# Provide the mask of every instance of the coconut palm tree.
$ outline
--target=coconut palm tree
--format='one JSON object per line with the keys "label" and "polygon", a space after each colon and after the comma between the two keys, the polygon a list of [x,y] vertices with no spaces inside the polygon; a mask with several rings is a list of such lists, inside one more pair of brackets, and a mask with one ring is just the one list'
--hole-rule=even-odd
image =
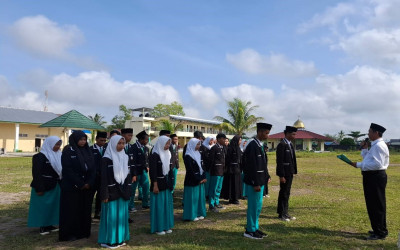
{"label": "coconut palm tree", "polygon": [[181,122],[179,122],[176,124],[171,123],[169,120],[168,120],[163,119],[158,122],[157,127],[160,130],[167,130],[171,131],[172,134],[176,132],[177,130],[182,128],[182,126]]}
{"label": "coconut palm tree", "polygon": [[350,134],[346,134],[349,136],[353,138],[355,143],[357,143],[359,137],[365,136],[367,134],[361,134],[361,132],[359,131],[351,131]]}
{"label": "coconut palm tree", "polygon": [[101,126],[105,125],[107,122],[103,120],[104,118],[105,117],[101,115],[97,113],[93,116],[90,115],[87,117]]}
{"label": "coconut palm tree", "polygon": [[264,119],[263,117],[257,117],[251,114],[258,106],[251,106],[251,101],[244,101],[238,98],[234,98],[233,101],[227,101],[228,107],[227,114],[228,112],[228,119],[221,116],[215,116],[214,119],[223,122],[218,127],[230,133],[241,135],[246,131],[254,127],[256,123]]}

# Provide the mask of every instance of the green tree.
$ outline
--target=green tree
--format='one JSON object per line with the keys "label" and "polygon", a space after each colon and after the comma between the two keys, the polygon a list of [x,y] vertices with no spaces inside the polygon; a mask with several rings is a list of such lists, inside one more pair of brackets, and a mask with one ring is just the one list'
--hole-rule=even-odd
{"label": "green tree", "polygon": [[367,134],[361,134],[361,132],[359,131],[351,131],[350,134],[346,134],[351,137],[352,137],[355,143],[357,142],[359,137],[365,136]]}
{"label": "green tree", "polygon": [[227,101],[228,107],[227,113],[229,118],[225,118],[219,115],[213,118],[222,122],[218,127],[230,133],[241,135],[247,130],[255,126],[255,124],[264,119],[261,117],[257,117],[251,114],[258,106],[251,106],[251,101],[244,101],[238,98],[234,98],[234,101]]}
{"label": "green tree", "polygon": [[104,116],[101,115],[97,113],[93,116],[90,115],[87,117],[101,126],[105,125],[108,122],[104,121]]}
{"label": "green tree", "polygon": [[158,121],[157,126],[158,129],[161,130],[167,130],[171,131],[172,134],[183,127],[181,123],[182,122],[179,122],[176,124],[171,123],[169,120],[161,119],[163,120]]}
{"label": "green tree", "polygon": [[345,137],[347,138],[344,138],[340,141],[340,145],[354,146],[356,145],[353,138]]}
{"label": "green tree", "polygon": [[337,141],[338,139],[339,138],[335,135],[328,134],[324,134],[324,136],[332,139],[333,140]]}
{"label": "green tree", "polygon": [[338,142],[342,141],[345,136],[345,134],[343,130],[342,130],[338,132],[337,137]]}
{"label": "green tree", "polygon": [[121,129],[125,127],[125,122],[132,119],[131,113],[129,109],[127,109],[125,105],[120,105],[119,108],[120,114],[113,117],[111,121],[112,123],[113,124],[107,127],[108,131],[112,130],[113,129]]}
{"label": "green tree", "polygon": [[185,114],[183,110],[183,106],[179,103],[175,101],[170,104],[158,104],[154,107],[152,112],[150,112],[150,116],[153,117],[157,118],[158,117],[162,117],[170,115],[179,115],[184,116]]}

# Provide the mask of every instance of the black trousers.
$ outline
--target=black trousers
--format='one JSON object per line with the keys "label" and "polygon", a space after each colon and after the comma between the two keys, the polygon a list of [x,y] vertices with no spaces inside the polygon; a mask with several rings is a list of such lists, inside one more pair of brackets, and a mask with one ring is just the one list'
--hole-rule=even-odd
{"label": "black trousers", "polygon": [[60,211],[59,234],[59,241],[67,241],[74,237],[78,239],[84,238],[88,238],[91,233],[91,216],[93,196],[93,190],[87,190],[65,191],[61,190],[60,201]]}
{"label": "black trousers", "polygon": [[386,222],[386,203],[385,190],[387,182],[387,176],[384,170],[378,171],[363,171],[363,183],[364,193],[366,204],[367,209],[370,221],[374,234],[378,235],[383,237],[388,235],[388,232]]}
{"label": "black trousers", "polygon": [[286,179],[286,183],[280,183],[280,188],[279,195],[278,199],[277,212],[280,216],[287,215],[288,213],[289,202],[290,192],[292,184],[293,179],[293,175],[289,175],[291,176],[285,176],[284,178]]}

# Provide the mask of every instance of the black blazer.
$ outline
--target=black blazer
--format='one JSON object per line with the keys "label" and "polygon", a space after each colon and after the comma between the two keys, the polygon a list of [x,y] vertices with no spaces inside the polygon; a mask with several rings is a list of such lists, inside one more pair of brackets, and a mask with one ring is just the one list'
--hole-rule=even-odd
{"label": "black blazer", "polygon": [[106,146],[103,146],[103,151],[101,154],[100,152],[93,144],[90,148],[93,154],[94,158],[95,165],[96,167],[96,171],[99,175],[100,172],[101,166],[101,161],[105,152],[106,148]]}
{"label": "black blazer", "polygon": [[159,191],[162,191],[168,189],[172,190],[173,188],[174,177],[172,172],[173,168],[170,167],[169,173],[165,176],[163,174],[162,167],[162,163],[160,157],[157,153],[153,153],[150,155],[149,162],[149,170],[150,178],[151,182],[150,191],[153,192],[154,184],[154,182],[157,182],[158,187]]}
{"label": "black blazer", "polygon": [[36,192],[43,192],[48,191],[54,189],[59,181],[59,176],[55,170],[54,170],[46,156],[42,153],[37,153],[32,158],[32,173],[33,179],[30,186],[35,189]]}
{"label": "black blazer", "polygon": [[62,179],[60,183],[61,190],[69,191],[73,191],[80,190],[85,184],[89,184],[91,189],[94,185],[96,173],[96,169],[94,165],[87,165],[87,169],[83,169],[80,164],[77,154],[72,148],[73,147],[69,147],[64,149],[61,159],[62,163]]}
{"label": "black blazer", "polygon": [[141,148],[142,147],[138,147],[137,142],[136,143],[131,145],[133,154],[133,161],[132,165],[136,174],[139,175],[143,174],[143,170],[147,172],[148,164],[148,156],[149,152],[148,147],[145,146]]}
{"label": "black blazer", "polygon": [[202,175],[200,175],[200,166],[198,166],[197,162],[191,157],[187,155],[184,158],[185,167],[186,169],[186,173],[184,182],[184,186],[195,186],[199,185],[202,180],[206,179],[206,176],[204,171]]}
{"label": "black blazer", "polygon": [[131,176],[137,176],[136,168],[134,166],[134,156],[133,145],[129,143],[127,143],[127,148],[124,148],[125,153],[128,155],[129,159],[128,163],[130,167],[130,170]]}
{"label": "black blazer", "polygon": [[202,162],[202,166],[204,171],[209,172],[210,167],[209,166],[210,162],[209,164],[209,154],[210,150],[206,147],[204,145],[204,147],[201,153]]}
{"label": "black blazer", "polygon": [[223,146],[218,146],[220,145],[216,144],[210,149],[209,154],[209,167],[210,175],[213,176],[222,176],[224,175],[225,163],[225,150]]}
{"label": "black blazer", "polygon": [[132,178],[130,172],[127,176],[123,184],[118,183],[115,181],[113,169],[113,161],[108,158],[102,158],[101,165],[101,178],[100,195],[100,199],[103,200],[108,199],[108,201],[112,201],[121,198],[125,200],[129,200],[131,195]]}
{"label": "black blazer", "polygon": [[240,174],[242,170],[241,164],[243,163],[241,161],[242,157],[242,153],[240,149],[238,148],[237,152],[233,152],[235,151],[231,149],[233,148],[228,147],[227,155],[225,160],[226,164],[227,172],[229,174]]}
{"label": "black blazer", "polygon": [[276,161],[277,165],[276,170],[276,174],[280,177],[290,176],[294,174],[297,174],[297,164],[295,152],[294,148],[289,146],[289,144],[287,144],[285,140],[283,140],[278,144],[276,152]]}
{"label": "black blazer", "polygon": [[178,145],[175,146],[175,151],[173,148],[172,144],[171,144],[169,149],[171,153],[171,166],[173,167],[177,167],[175,168],[179,169],[179,158]]}
{"label": "black blazer", "polygon": [[268,160],[267,156],[265,152],[262,148],[258,141],[254,138],[247,146],[244,153],[242,158],[243,164],[244,182],[249,185],[254,186],[261,186],[265,185],[266,179],[269,179],[270,177],[267,166]]}

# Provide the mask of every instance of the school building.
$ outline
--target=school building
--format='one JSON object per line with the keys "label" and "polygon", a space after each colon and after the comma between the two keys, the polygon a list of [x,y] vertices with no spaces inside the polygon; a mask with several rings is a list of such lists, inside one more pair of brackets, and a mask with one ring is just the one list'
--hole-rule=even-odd
{"label": "school building", "polygon": [[39,125],[60,116],[51,112],[38,111],[4,107],[0,107],[0,153],[15,152],[37,152],[43,143],[44,139],[50,136],[57,136],[62,137],[64,133],[62,128],[40,128]]}

